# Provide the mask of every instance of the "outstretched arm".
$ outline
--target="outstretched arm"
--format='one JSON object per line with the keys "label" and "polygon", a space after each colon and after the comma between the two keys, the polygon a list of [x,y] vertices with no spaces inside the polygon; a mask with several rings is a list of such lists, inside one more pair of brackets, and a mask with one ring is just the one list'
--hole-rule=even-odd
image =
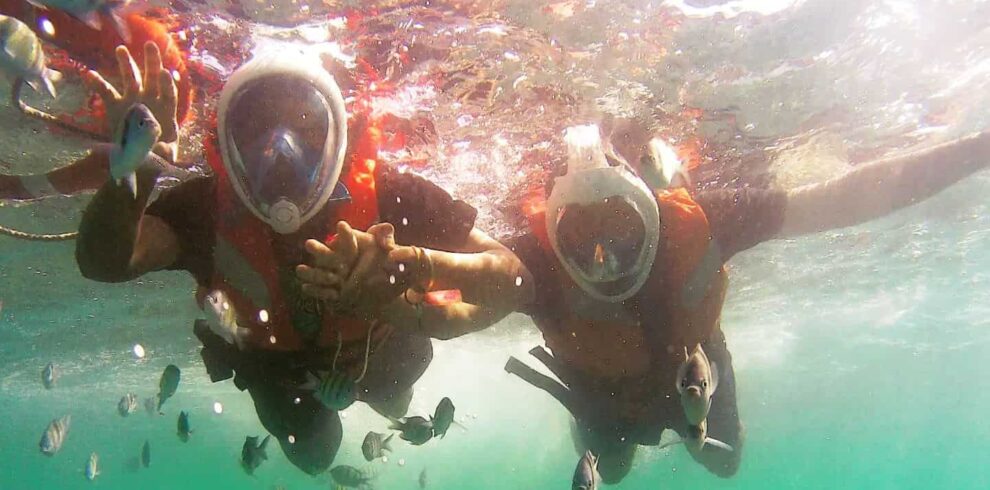
{"label": "outstretched arm", "polygon": [[[133,197],[127,187],[118,185],[111,180],[106,182],[86,208],[83,214],[76,246],[77,265],[84,277],[104,282],[120,282],[132,279],[152,270],[162,269],[172,264],[179,255],[179,246],[176,234],[164,220],[145,214],[145,208],[160,171],[148,165],[138,168],[138,195]],[[120,124],[131,105],[138,102],[146,104],[163,126],[163,137],[154,151],[170,159],[174,158],[176,140],[176,89],[174,81],[163,68],[157,46],[150,42],[145,45],[145,71],[141,73],[126,47],[118,47],[116,54],[124,86],[122,94],[95,72],[89,72],[86,81],[88,86],[100,96],[107,108],[107,118],[111,127]]]}
{"label": "outstretched arm", "polygon": [[990,130],[977,135],[963,138],[898,157],[867,163],[840,177],[821,183],[800,187],[787,192],[783,225],[777,237],[790,237],[863,223],[925,199],[973,173],[990,166]]}

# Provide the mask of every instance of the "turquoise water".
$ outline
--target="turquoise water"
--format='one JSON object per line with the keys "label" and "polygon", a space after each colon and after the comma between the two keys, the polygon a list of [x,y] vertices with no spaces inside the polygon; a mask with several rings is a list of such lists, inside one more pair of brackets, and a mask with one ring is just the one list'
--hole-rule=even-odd
{"label": "turquoise water", "polygon": [[[861,226],[762,244],[730,261],[730,288],[722,323],[735,363],[739,408],[747,439],[740,473],[727,481],[710,475],[678,446],[663,450],[641,448],[631,474],[616,488],[877,489],[990,489],[990,421],[986,416],[990,395],[984,389],[990,373],[990,176],[986,170],[924,202]],[[97,284],[78,276],[71,244],[31,244],[0,238],[0,489],[144,488],[332,488],[328,477],[310,478],[293,467],[273,443],[266,463],[250,477],[237,464],[245,436],[265,434],[248,396],[228,382],[211,384],[202,366],[191,324],[199,313],[192,299],[194,284],[184,273],[158,273],[124,285]],[[843,136],[853,152],[892,142],[918,128],[918,115],[947,100],[969,106],[937,135],[948,136],[987,127],[987,18],[971,17],[940,59],[927,59],[927,49],[897,49],[927,44],[925,36],[952,30],[952,21],[927,15],[932,11],[984,13],[987,2],[862,2],[870,8],[851,7],[859,2],[804,2],[769,20],[747,17],[716,21],[709,17],[687,23],[673,46],[734,45],[716,54],[694,51],[698,65],[678,76],[694,90],[694,102],[705,108],[740,106],[739,125],[759,137],[794,136],[785,130],[833,103],[849,108],[853,115],[816,124]],[[414,489],[424,468],[431,489],[550,489],[567,487],[576,461],[566,412],[548,397],[501,370],[509,355],[527,360],[526,350],[542,341],[529,319],[515,314],[485,332],[450,341],[434,341],[434,362],[417,385],[410,413],[427,415],[444,395],[456,403],[458,423],[445,438],[416,448],[397,441],[387,463],[364,464],[359,445],[368,430],[384,432],[386,421],[360,404],[344,412],[345,441],[335,463],[353,465],[376,474],[376,489]],[[0,209],[1,222],[54,230],[73,227],[85,197]],[[124,419],[115,412],[119,397],[132,391],[142,399],[156,393],[161,370],[170,363],[183,369],[179,392],[164,406],[164,417],[139,411]],[[65,447],[52,459],[40,455],[37,443],[47,423],[64,414],[72,414],[72,426]],[[707,71],[724,65],[727,58],[756,71],[752,81],[704,85]],[[768,75],[783,61],[826,51],[835,50],[794,75]],[[194,432],[188,444],[175,437],[178,411],[189,411]],[[99,453],[103,474],[94,482],[85,481],[82,470],[91,451]],[[39,377],[46,363],[55,362],[62,373],[54,390],[45,390]],[[454,193],[477,191],[476,181],[456,172],[446,180]],[[146,439],[152,446],[151,468],[137,470],[133,465]],[[131,353],[135,343],[147,349],[143,360]],[[502,189],[493,189],[478,201],[496,200]],[[866,99],[843,99],[838,95],[852,90]],[[732,41],[741,24],[751,37]],[[902,16],[871,29],[892,11]],[[913,40],[883,38],[894,31]],[[943,98],[925,98],[944,88]],[[16,171],[28,165],[11,161]]]}

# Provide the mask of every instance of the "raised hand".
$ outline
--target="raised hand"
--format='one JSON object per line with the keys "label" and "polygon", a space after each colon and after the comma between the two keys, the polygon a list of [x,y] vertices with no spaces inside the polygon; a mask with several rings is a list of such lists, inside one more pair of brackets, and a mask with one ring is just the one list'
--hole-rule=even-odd
{"label": "raised hand", "polygon": [[115,52],[123,86],[123,92],[119,91],[96,71],[89,71],[84,77],[85,85],[100,97],[106,110],[107,129],[112,136],[117,134],[128,110],[136,103],[145,104],[161,126],[162,132],[159,144],[154,151],[171,162],[175,161],[178,143],[177,100],[178,93],[175,82],[169,72],[163,68],[161,55],[156,44],[148,41],[145,45],[145,66],[143,71],[139,70],[135,61],[125,46],[118,46]]}

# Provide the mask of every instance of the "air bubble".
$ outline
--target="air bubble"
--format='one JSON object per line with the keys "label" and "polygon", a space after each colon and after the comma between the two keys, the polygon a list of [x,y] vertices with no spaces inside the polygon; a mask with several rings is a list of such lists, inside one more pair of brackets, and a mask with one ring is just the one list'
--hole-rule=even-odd
{"label": "air bubble", "polygon": [[272,336],[270,336],[269,340],[271,344],[275,344],[276,342],[276,338],[273,334]]}
{"label": "air bubble", "polygon": [[145,357],[146,353],[144,347],[140,344],[135,344],[132,349],[134,356],[139,359],[143,359]]}
{"label": "air bubble", "polygon": [[395,285],[396,283],[396,279],[395,275],[389,275],[389,281],[390,285]]}
{"label": "air bubble", "polygon": [[401,273],[405,272],[405,265],[404,263],[400,263],[398,267],[399,272]]}
{"label": "air bubble", "polygon": [[290,434],[287,439],[290,444],[294,444],[296,440],[295,436]]}
{"label": "air bubble", "polygon": [[259,322],[263,324],[267,324],[269,320],[269,314],[267,310],[263,309],[261,309],[258,313],[258,318]]}
{"label": "air bubble", "polygon": [[176,70],[172,70],[171,72],[171,76],[174,81],[178,83],[179,82],[180,82],[181,77],[180,73]]}
{"label": "air bubble", "polygon": [[218,415],[223,413],[223,404],[218,401],[213,403],[213,410],[215,414],[219,414]]}
{"label": "air bubble", "polygon": [[293,402],[295,405],[299,405],[301,402],[301,398],[297,397],[293,400]]}
{"label": "air bubble", "polygon": [[515,280],[515,286],[519,287],[523,284],[523,280],[522,276],[517,276]]}
{"label": "air bubble", "polygon": [[405,466],[405,460],[401,458],[398,461],[398,466],[403,467]]}
{"label": "air bubble", "polygon": [[404,226],[408,226],[409,223],[408,218],[404,218],[406,217],[402,218],[402,225]]}

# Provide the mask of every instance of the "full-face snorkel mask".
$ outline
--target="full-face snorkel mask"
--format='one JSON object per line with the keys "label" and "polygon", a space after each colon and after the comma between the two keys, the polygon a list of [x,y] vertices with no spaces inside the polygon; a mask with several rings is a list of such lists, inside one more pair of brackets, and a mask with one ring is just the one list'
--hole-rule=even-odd
{"label": "full-face snorkel mask", "polygon": [[318,59],[307,57],[300,52],[281,50],[276,53],[260,55],[237,70],[225,85],[219,102],[218,131],[221,155],[232,186],[244,205],[279,234],[293,233],[323,208],[335,190],[344,162],[347,139],[347,121],[343,98],[332,76],[324,70]]}
{"label": "full-face snorkel mask", "polygon": [[[627,168],[609,165],[604,153],[598,127],[593,125],[568,127],[564,138],[568,148],[567,174],[555,179],[554,187],[547,203],[547,231],[552,248],[568,274],[587,294],[601,301],[622,302],[637,293],[649,277],[659,244],[660,226],[659,210],[655,197],[646,185]],[[590,241],[579,245],[562,244],[558,234],[558,227],[569,208],[579,214],[581,207],[601,203],[617,198],[642,220],[643,233],[631,243],[628,239]]]}

